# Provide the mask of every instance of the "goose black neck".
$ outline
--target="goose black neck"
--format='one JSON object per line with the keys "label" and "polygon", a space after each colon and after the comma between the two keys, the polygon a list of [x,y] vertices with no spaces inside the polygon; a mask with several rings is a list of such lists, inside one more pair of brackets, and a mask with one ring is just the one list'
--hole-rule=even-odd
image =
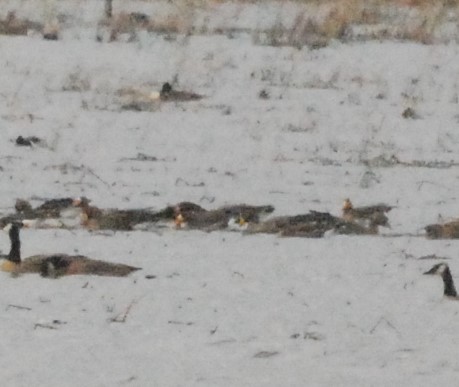
{"label": "goose black neck", "polygon": [[15,263],[21,263],[20,248],[19,227],[19,226],[15,224],[14,223],[9,231],[9,235],[11,244],[11,248],[7,259]]}
{"label": "goose black neck", "polygon": [[442,275],[444,283],[444,295],[447,296],[453,297],[457,297],[457,293],[449,267],[448,268],[447,266]]}

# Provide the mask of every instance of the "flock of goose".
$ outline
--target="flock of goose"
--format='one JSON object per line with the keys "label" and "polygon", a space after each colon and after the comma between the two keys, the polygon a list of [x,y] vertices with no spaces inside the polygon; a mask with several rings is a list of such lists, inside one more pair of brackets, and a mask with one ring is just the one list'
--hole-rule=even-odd
{"label": "flock of goose", "polygon": [[[86,197],[78,198],[63,198],[48,200],[34,209],[27,200],[17,199],[15,206],[15,213],[0,217],[0,225],[9,234],[11,245],[9,254],[0,256],[0,269],[15,275],[26,273],[38,273],[45,277],[57,278],[65,275],[86,274],[121,277],[126,276],[140,268],[93,259],[80,255],[57,254],[47,255],[37,255],[21,260],[19,231],[22,227],[33,228],[68,228],[81,227],[91,230],[134,230],[146,224],[152,224],[156,227],[172,227],[176,229],[196,229],[208,232],[218,230],[235,230],[250,234],[257,233],[266,233],[295,237],[318,238],[329,232],[337,234],[361,234],[374,235],[378,233],[379,226],[390,227],[387,213],[394,207],[384,204],[380,204],[355,208],[349,199],[345,199],[341,216],[335,216],[327,212],[309,211],[308,213],[291,216],[267,217],[274,212],[274,207],[270,205],[255,206],[246,204],[230,205],[211,210],[206,209],[192,202],[181,202],[157,211],[149,209],[101,209],[91,205]],[[459,219],[445,224],[432,224],[425,227],[427,238],[459,238]],[[458,298],[449,267],[444,262],[434,266],[424,274],[437,274],[442,276],[444,284],[444,296]]]}

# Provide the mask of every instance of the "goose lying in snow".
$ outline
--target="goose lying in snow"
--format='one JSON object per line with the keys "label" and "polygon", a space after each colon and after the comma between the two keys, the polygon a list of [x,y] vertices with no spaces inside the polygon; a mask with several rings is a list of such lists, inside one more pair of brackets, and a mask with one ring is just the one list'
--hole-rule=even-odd
{"label": "goose lying in snow", "polygon": [[229,223],[232,218],[240,217],[255,223],[259,223],[260,219],[274,211],[274,207],[270,205],[253,206],[245,204],[231,205],[224,206],[213,210],[206,210],[196,205],[191,206],[186,202],[186,207],[182,203],[175,207],[175,223],[178,228],[201,229],[201,230],[210,231],[224,229],[228,227]]}
{"label": "goose lying in snow", "polygon": [[15,205],[16,212],[13,214],[7,215],[0,218],[0,228],[4,227],[8,224],[14,222],[20,222],[26,219],[34,221],[29,223],[29,227],[40,228],[52,228],[73,227],[78,226],[81,210],[75,207],[80,201],[80,198],[59,198],[46,201],[35,209],[27,200],[17,199]]}
{"label": "goose lying in snow", "polygon": [[2,271],[9,272],[16,275],[23,273],[39,273],[45,277],[57,278],[62,276],[83,274],[92,275],[121,277],[129,275],[132,272],[141,269],[123,264],[117,264],[104,261],[91,259],[87,257],[80,255],[54,254],[50,255],[37,255],[21,260],[19,231],[21,227],[27,226],[26,222],[17,222],[9,224],[3,229],[9,233],[11,245],[10,253],[6,256],[3,256],[0,263],[0,267]]}
{"label": "goose lying in snow", "polygon": [[72,209],[76,206],[78,206],[82,199],[80,198],[59,198],[55,199],[51,199],[46,201],[38,207],[34,208],[31,205],[27,200],[19,199],[16,200],[15,207],[16,213],[24,215],[24,217],[29,219],[42,218],[56,218],[60,217],[62,212],[68,209]]}
{"label": "goose lying in snow", "polygon": [[116,209],[101,209],[89,204],[89,199],[83,197],[76,205],[81,208],[81,224],[90,229],[103,229],[123,231],[131,231],[137,224],[149,222],[157,222],[161,217],[156,213],[148,209],[126,209],[122,210]]}
{"label": "goose lying in snow", "polygon": [[455,239],[459,238],[459,220],[455,220],[444,224],[432,224],[425,227],[426,237],[430,239]]}
{"label": "goose lying in snow", "polygon": [[199,100],[203,98],[203,96],[192,92],[184,91],[180,91],[173,89],[170,83],[167,82],[162,85],[162,88],[159,94],[161,100],[166,101],[188,101]]}
{"label": "goose lying in snow", "polygon": [[354,207],[350,199],[345,199],[342,210],[342,216],[344,220],[358,223],[363,222],[367,222],[369,221],[375,225],[380,226],[384,226],[389,227],[388,217],[384,214],[388,212],[393,208],[385,204],[380,204],[368,206],[360,207]]}
{"label": "goose lying in snow", "polygon": [[230,220],[231,228],[235,230],[241,230],[251,234],[256,233],[265,233],[278,234],[282,236],[298,237],[319,238],[329,231],[341,235],[373,235],[378,233],[378,223],[370,219],[365,223],[362,222],[350,221],[334,216],[327,212],[310,211],[309,213],[299,215],[274,217],[258,224],[249,222],[240,217]]}
{"label": "goose lying in snow", "polygon": [[242,217],[237,218],[236,221],[247,233],[264,233],[279,234],[283,236],[313,237],[312,238],[322,237],[326,231],[334,229],[338,224],[343,222],[342,220],[326,212],[310,211],[309,213],[300,215],[275,217],[259,223],[252,223]]}
{"label": "goose lying in snow", "polygon": [[431,269],[424,273],[426,275],[439,275],[442,277],[444,285],[444,296],[455,299],[458,299],[457,294],[452,276],[449,267],[446,263],[441,263],[434,265]]}

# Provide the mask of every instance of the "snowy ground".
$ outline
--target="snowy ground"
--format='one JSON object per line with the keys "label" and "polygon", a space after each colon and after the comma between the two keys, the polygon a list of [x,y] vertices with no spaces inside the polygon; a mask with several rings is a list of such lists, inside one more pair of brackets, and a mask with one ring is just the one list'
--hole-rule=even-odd
{"label": "snowy ground", "polygon": [[[170,38],[141,33],[137,42],[96,43],[95,39],[96,1],[87,1],[76,16],[87,22],[64,30],[60,42],[43,41],[40,37],[0,37],[0,128],[3,138],[0,148],[0,208],[11,213],[16,197],[28,199],[86,195],[99,207],[161,207],[186,199],[210,208],[230,203],[274,204],[277,215],[302,213],[312,209],[339,214],[342,201],[348,196],[358,205],[385,202],[397,206],[390,214],[392,227],[384,237],[332,236],[319,240],[219,232],[211,233],[177,231],[116,233],[54,230],[23,230],[23,257],[40,252],[74,252],[144,268],[126,279],[75,277],[52,280],[31,276],[12,278],[2,274],[0,306],[3,310],[0,366],[4,386],[93,386],[365,386],[454,384],[458,377],[456,321],[459,304],[442,298],[442,280],[420,275],[438,261],[417,259],[430,254],[447,258],[454,276],[459,270],[455,241],[427,241],[422,235],[424,225],[457,216],[458,154],[459,47],[455,44],[430,46],[401,42],[333,43],[320,50],[255,45],[250,35],[206,35]],[[117,91],[124,87],[156,91],[163,82],[176,78],[179,87],[204,94],[208,98],[187,104],[161,103],[149,112],[121,111]],[[47,147],[21,148],[13,145],[17,135],[45,138]],[[35,9],[11,0],[28,18]],[[418,119],[401,117],[407,106],[415,110]],[[140,154],[157,157],[157,161],[133,160]],[[10,245],[6,234],[0,240],[4,253]],[[268,100],[257,97],[263,89],[269,94]]]}

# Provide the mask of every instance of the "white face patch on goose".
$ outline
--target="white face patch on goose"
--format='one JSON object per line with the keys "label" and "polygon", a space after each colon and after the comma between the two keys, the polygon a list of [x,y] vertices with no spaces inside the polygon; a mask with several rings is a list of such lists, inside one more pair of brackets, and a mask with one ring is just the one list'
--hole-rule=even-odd
{"label": "white face patch on goose", "polygon": [[152,91],[149,95],[148,98],[151,100],[158,100],[160,97],[160,92],[156,91]]}
{"label": "white face patch on goose", "polygon": [[442,265],[441,263],[437,269],[437,271],[439,274],[443,274],[447,267],[446,264],[442,263]]}
{"label": "white face patch on goose", "polygon": [[22,222],[23,227],[30,228],[32,228],[36,226],[37,222],[37,220],[31,219],[24,219]]}
{"label": "white face patch on goose", "polygon": [[432,268],[429,272],[431,272],[431,274],[435,274],[442,275],[445,271],[447,267],[448,266],[444,263],[440,263],[442,264],[438,264],[433,267]]}
{"label": "white face patch on goose", "polygon": [[238,218],[232,217],[231,217],[228,222],[227,226],[229,230],[236,231],[245,231],[248,227],[248,222],[244,219],[241,217],[236,217]]}

